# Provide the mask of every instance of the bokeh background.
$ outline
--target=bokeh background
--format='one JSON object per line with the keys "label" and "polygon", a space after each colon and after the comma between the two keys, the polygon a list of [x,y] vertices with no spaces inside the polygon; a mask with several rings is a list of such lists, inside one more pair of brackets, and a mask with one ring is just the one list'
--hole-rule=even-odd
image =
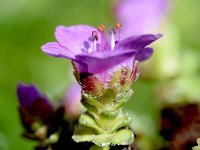
{"label": "bokeh background", "polygon": [[[67,60],[50,57],[44,54],[40,48],[44,43],[55,40],[54,35],[54,30],[57,25],[63,25],[68,26],[76,24],[88,24],[98,27],[98,25],[103,23],[107,26],[111,26],[115,24],[113,9],[112,7],[115,1],[101,0],[97,1],[91,0],[0,0],[0,150],[26,150],[33,149],[34,142],[24,139],[21,135],[23,131],[19,117],[18,110],[19,105],[16,95],[16,86],[19,81],[26,83],[33,83],[54,101],[63,97],[65,91],[74,81],[72,74],[71,63]],[[153,45],[156,49],[154,56],[151,59],[140,66],[141,72],[139,80],[132,86],[135,93],[131,100],[125,106],[124,111],[128,111],[133,118],[133,127],[144,136],[141,141],[144,149],[153,149],[152,147],[158,144],[162,140],[158,134],[160,111],[163,106],[171,104],[176,104],[192,102],[200,102],[200,58],[200,28],[200,12],[199,8],[200,4],[199,0],[174,0],[169,2],[169,10],[163,19],[157,31],[164,34],[164,37]]]}

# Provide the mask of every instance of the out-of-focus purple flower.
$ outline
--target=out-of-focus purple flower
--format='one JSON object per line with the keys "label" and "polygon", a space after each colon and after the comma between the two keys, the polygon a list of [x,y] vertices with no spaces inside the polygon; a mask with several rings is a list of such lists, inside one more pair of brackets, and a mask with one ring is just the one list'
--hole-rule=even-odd
{"label": "out-of-focus purple flower", "polygon": [[81,102],[80,104],[81,96],[81,86],[78,84],[72,84],[67,90],[65,94],[64,100],[64,104],[65,110],[67,114],[68,117],[73,118],[74,116],[74,118],[80,115],[81,111]]}
{"label": "out-of-focus purple flower", "polygon": [[123,26],[122,33],[124,37],[128,37],[134,34],[135,35],[140,34],[151,33],[155,31],[158,27],[160,24],[163,18],[166,14],[168,9],[168,0],[118,0],[117,5],[116,3],[115,10],[116,18],[121,22]]}
{"label": "out-of-focus purple flower", "polygon": [[45,124],[49,122],[52,118],[54,112],[52,106],[46,97],[40,93],[34,85],[28,85],[21,83],[19,83],[17,89],[17,94],[20,104],[20,105],[19,109],[22,122],[26,129],[31,130],[33,130],[33,127],[34,123],[38,123]]}
{"label": "out-of-focus purple flower", "polygon": [[147,46],[162,36],[161,34],[153,35],[154,34],[149,34],[137,36],[133,36],[125,39],[121,38],[121,25],[117,24],[115,28],[111,28],[109,32],[110,40],[107,40],[104,30],[105,26],[101,25],[98,30],[93,27],[86,25],[77,25],[69,27],[59,26],[56,28],[55,35],[57,42],[51,42],[46,44],[41,47],[44,52],[51,56],[60,57],[72,60],[78,73],[78,75],[96,75],[96,78],[102,82],[110,81],[110,77],[114,72],[120,68],[124,67],[128,67],[133,71],[133,65],[136,60],[141,61],[148,59],[152,55],[153,49]]}

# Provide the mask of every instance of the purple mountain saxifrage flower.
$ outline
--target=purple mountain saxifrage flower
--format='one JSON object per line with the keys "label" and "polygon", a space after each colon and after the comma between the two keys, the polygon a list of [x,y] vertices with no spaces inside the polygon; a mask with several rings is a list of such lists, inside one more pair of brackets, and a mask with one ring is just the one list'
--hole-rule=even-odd
{"label": "purple mountain saxifrage flower", "polygon": [[[46,130],[46,126],[45,128],[39,128],[41,127],[45,124],[48,124],[52,119],[54,111],[52,106],[46,97],[40,93],[34,85],[28,85],[21,83],[19,83],[17,89],[17,95],[20,103],[19,110],[22,123],[26,129],[29,133],[33,133],[37,131],[39,129],[43,129]],[[43,136],[41,137],[39,134],[39,137],[35,137],[33,138],[43,138]]]}
{"label": "purple mountain saxifrage flower", "polygon": [[[105,27],[101,24],[98,29],[87,25],[77,25],[68,27],[60,26],[56,27],[55,36],[58,42],[51,42],[46,44],[41,47],[44,52],[51,56],[60,57],[68,59],[72,61],[76,70],[76,77],[78,81],[85,85],[85,83],[90,84],[90,88],[94,89],[100,87],[102,83],[104,84],[108,84],[112,78],[113,75],[117,70],[122,69],[124,70],[129,69],[130,72],[133,72],[134,68],[134,63],[137,61],[142,61],[147,59],[153,54],[153,49],[147,46],[162,36],[161,34],[153,35],[154,34],[149,34],[137,36],[134,36],[124,39],[121,38],[121,26],[118,22],[115,28],[111,28],[109,31],[109,35],[106,35],[104,31]],[[89,76],[93,76],[86,81],[82,81],[85,78]],[[110,36],[110,40],[107,40],[107,36]],[[123,73],[124,77],[128,73]]]}
{"label": "purple mountain saxifrage flower", "polygon": [[169,0],[118,0],[114,8],[114,12],[116,16],[116,17],[123,25],[122,33],[124,37],[127,37],[134,34],[136,35],[141,34],[148,33],[153,31],[157,31],[157,30],[161,23],[163,18],[167,13],[169,8],[168,7]]}
{"label": "purple mountain saxifrage flower", "polygon": [[[35,146],[35,150],[48,150],[46,149],[59,150],[66,149],[69,145],[75,149],[89,149],[89,146],[87,144],[77,145],[71,137],[73,133],[74,124],[77,120],[73,118],[73,120],[69,119],[68,121],[65,117],[65,111],[64,104],[61,102],[66,100],[64,98],[59,102],[59,106],[56,107],[50,103],[46,96],[44,96],[33,84],[27,85],[28,84],[19,83],[17,87],[17,94],[20,104],[19,108],[20,118],[25,129],[23,136],[28,139],[35,140],[37,141],[37,145]],[[71,87],[69,92],[73,90],[73,92],[70,98],[77,98],[73,100],[79,101],[78,96],[80,99],[80,87],[75,86]],[[72,102],[67,106],[72,105],[76,105]],[[69,115],[71,114],[66,114]]]}
{"label": "purple mountain saxifrage flower", "polygon": [[78,82],[81,86],[81,102],[87,110],[79,116],[79,125],[75,129],[72,138],[75,142],[93,142],[94,144],[90,149],[97,149],[108,150],[114,146],[119,145],[127,146],[133,144],[134,136],[132,129],[130,129],[130,116],[121,114],[120,112],[122,105],[127,102],[133,93],[131,86],[133,82],[137,79],[138,73],[138,61],[143,61],[151,57],[153,49],[147,46],[159,38],[163,35],[159,34],[155,35],[149,34],[137,36],[133,36],[123,39],[121,33],[121,24],[117,23],[115,27],[110,29],[108,36],[105,32],[105,25],[100,25],[98,29],[87,25],[77,25],[69,27],[59,26],[56,29],[55,35],[58,42],[51,42],[46,44],[41,47],[44,52],[52,56],[65,58],[72,61],[74,69],[74,74]]}

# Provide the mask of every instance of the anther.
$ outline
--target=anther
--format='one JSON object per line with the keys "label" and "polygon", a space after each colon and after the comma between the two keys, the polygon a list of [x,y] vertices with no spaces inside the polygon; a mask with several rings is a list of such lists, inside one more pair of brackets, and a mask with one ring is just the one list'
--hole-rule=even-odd
{"label": "anther", "polygon": [[99,26],[98,29],[100,32],[104,31],[105,27],[103,24]]}
{"label": "anther", "polygon": [[116,32],[114,28],[112,28],[109,32],[110,35],[111,33],[111,51],[114,49],[115,45],[115,36]]}
{"label": "anther", "polygon": [[121,28],[121,24],[119,23],[120,22],[116,23],[116,28],[119,29]]}
{"label": "anther", "polygon": [[93,31],[92,34],[93,41],[96,41],[94,40],[98,41],[98,35],[96,31]]}

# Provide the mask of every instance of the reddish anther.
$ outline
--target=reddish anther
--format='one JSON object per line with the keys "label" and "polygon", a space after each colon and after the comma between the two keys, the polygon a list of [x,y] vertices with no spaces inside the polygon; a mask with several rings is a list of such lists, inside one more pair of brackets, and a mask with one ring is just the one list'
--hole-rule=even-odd
{"label": "reddish anther", "polygon": [[105,27],[103,24],[99,26],[98,29],[100,32],[104,31]]}
{"label": "reddish anther", "polygon": [[98,35],[96,31],[93,31],[92,34],[93,40],[99,41],[98,40]]}
{"label": "reddish anther", "polygon": [[121,24],[118,22],[117,24],[116,22],[116,27],[117,29],[121,28]]}

